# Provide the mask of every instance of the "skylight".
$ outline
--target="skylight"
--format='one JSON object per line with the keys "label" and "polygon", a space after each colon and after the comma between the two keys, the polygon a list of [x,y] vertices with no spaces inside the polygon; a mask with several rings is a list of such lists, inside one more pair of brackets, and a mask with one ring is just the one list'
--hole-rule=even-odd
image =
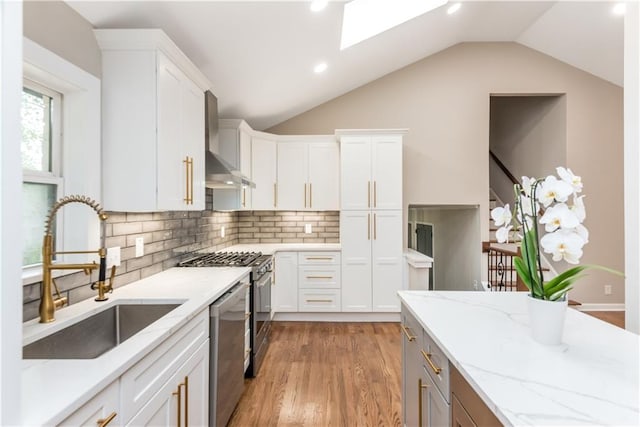
{"label": "skylight", "polygon": [[345,4],[344,8],[341,43],[341,50],[356,44],[423,14],[446,4],[447,0],[353,0]]}

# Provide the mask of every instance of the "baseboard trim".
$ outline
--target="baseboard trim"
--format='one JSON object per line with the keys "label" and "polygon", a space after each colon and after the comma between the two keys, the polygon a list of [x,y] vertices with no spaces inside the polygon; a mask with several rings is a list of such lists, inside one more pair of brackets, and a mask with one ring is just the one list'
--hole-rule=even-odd
{"label": "baseboard trim", "polygon": [[400,322],[400,313],[342,313],[314,313],[300,312],[284,313],[275,313],[273,317],[273,321],[298,321],[321,322]]}
{"label": "baseboard trim", "polygon": [[607,304],[593,303],[583,303],[579,306],[575,306],[576,309],[580,311],[625,311],[625,303],[611,303]]}

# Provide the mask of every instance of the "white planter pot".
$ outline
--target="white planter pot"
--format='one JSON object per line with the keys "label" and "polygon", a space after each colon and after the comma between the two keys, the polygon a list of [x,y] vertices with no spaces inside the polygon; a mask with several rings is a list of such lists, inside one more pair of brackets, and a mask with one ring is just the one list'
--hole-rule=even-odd
{"label": "white planter pot", "polygon": [[533,298],[528,295],[527,300],[531,328],[533,339],[542,344],[549,345],[557,345],[561,343],[568,301],[566,297],[561,301],[550,301]]}

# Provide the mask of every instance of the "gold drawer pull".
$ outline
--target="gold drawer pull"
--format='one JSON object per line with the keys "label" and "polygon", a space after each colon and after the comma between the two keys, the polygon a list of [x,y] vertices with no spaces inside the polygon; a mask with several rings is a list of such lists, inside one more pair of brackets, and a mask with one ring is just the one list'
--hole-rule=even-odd
{"label": "gold drawer pull", "polygon": [[334,301],[330,299],[329,299],[307,299],[306,302],[309,303],[330,303]]}
{"label": "gold drawer pull", "polygon": [[333,260],[333,257],[327,257],[315,256],[310,256],[305,258],[307,259],[305,260],[326,260],[330,261]]}
{"label": "gold drawer pull", "polygon": [[273,186],[273,198],[274,202],[273,204],[274,208],[277,207],[277,183],[274,183]]}
{"label": "gold drawer pull", "polygon": [[104,427],[108,425],[117,415],[117,413],[116,412],[112,412],[108,417],[100,419],[97,420],[97,423],[98,427]]}
{"label": "gold drawer pull", "polygon": [[422,419],[423,421],[423,408],[422,404],[423,400],[423,389],[424,389],[428,388],[428,384],[423,384],[421,378],[419,378],[418,381],[418,426],[422,426],[423,424]]}
{"label": "gold drawer pull", "polygon": [[442,368],[437,367],[433,362],[431,359],[432,354],[431,353],[427,353],[423,350],[421,350],[421,352],[424,358],[430,366],[433,371],[436,375],[439,375],[442,370]]}
{"label": "gold drawer pull", "polygon": [[306,276],[307,279],[331,279],[334,277],[330,276]]}
{"label": "gold drawer pull", "polygon": [[401,325],[401,327],[409,342],[411,342],[415,340],[416,338],[416,336],[410,334],[409,332],[409,328],[404,325]]}

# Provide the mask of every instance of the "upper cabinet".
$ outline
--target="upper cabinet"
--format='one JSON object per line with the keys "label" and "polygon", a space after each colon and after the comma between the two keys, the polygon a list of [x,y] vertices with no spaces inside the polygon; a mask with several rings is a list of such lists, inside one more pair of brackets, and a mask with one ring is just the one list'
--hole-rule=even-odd
{"label": "upper cabinet", "polygon": [[275,136],[267,134],[257,134],[252,137],[252,153],[251,160],[252,178],[256,186],[252,191],[252,208],[255,210],[272,210],[277,208],[276,201],[277,159],[277,154]]}
{"label": "upper cabinet", "polygon": [[284,210],[339,210],[340,180],[340,153],[338,144],[333,137],[291,137],[283,140],[279,140],[277,144],[277,186],[276,201],[277,209]]}
{"label": "upper cabinet", "polygon": [[205,139],[204,92],[211,84],[169,38],[160,30],[94,30],[102,52],[102,102],[103,184],[103,204],[106,210],[136,212],[170,210],[201,210],[205,208],[204,159]]}
{"label": "upper cabinet", "polygon": [[362,210],[375,209],[379,210],[402,209],[402,135],[388,135],[342,136],[340,140],[341,172],[342,181],[341,190],[341,206],[343,210]]}

